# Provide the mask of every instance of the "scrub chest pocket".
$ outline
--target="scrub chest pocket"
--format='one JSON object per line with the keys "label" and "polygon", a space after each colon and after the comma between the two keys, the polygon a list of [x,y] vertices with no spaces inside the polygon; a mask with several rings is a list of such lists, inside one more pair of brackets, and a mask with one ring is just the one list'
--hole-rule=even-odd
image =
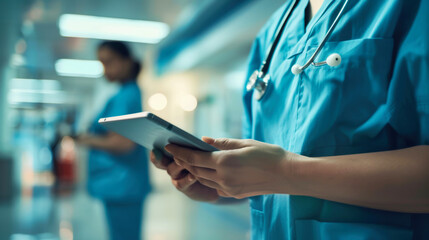
{"label": "scrub chest pocket", "polygon": [[[394,106],[386,106],[389,87],[392,61],[393,39],[358,39],[340,42],[328,42],[320,57],[324,59],[333,52],[339,52],[342,56],[342,63],[337,67],[322,66],[309,68],[298,81],[302,91],[298,100],[300,109],[297,110],[297,129],[304,125],[304,129],[297,133],[314,136],[307,138],[312,142],[300,143],[307,148],[300,150],[304,153],[310,153],[313,148],[328,148],[329,151],[312,154],[338,154],[334,152],[330,152],[329,148],[348,147],[356,148],[354,152],[364,151],[364,149],[358,149],[359,145],[367,145],[367,141],[375,138],[388,123],[391,112]],[[305,55],[311,54],[315,50],[311,49]],[[386,145],[382,140],[381,145]]]}
{"label": "scrub chest pocket", "polygon": [[[342,57],[342,62],[338,67],[322,66],[311,66],[303,71],[300,75],[293,75],[290,70],[293,64],[302,63],[314,53],[316,46],[307,46],[301,53],[292,55],[285,59],[276,69],[272,69],[273,82],[272,87],[262,101],[253,100],[253,118],[273,128],[264,129],[262,140],[274,143],[284,143],[283,147],[288,150],[303,154],[308,153],[313,149],[345,147],[350,146],[356,146],[376,136],[389,121],[389,116],[392,106],[385,106],[389,86],[392,61],[393,39],[372,38],[370,39],[357,39],[338,42],[327,42],[316,61],[327,58],[331,53],[339,53]],[[378,120],[366,123],[372,118],[376,118]],[[275,137],[281,136],[282,140]]]}

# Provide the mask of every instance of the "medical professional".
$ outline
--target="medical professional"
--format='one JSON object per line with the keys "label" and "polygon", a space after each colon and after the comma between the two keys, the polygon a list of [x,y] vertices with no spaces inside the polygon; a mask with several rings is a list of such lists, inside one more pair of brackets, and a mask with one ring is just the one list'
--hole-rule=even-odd
{"label": "medical professional", "polygon": [[124,43],[115,41],[107,41],[100,44],[98,48],[98,58],[103,65],[106,79],[111,82],[116,82],[121,85],[119,91],[109,99],[101,112],[95,117],[88,134],[77,137],[77,142],[90,147],[88,173],[88,188],[91,195],[103,202],[111,240],[135,240],[140,239],[144,201],[151,188],[149,181],[148,168],[148,155],[144,148],[117,134],[107,130],[97,123],[99,118],[115,116],[134,113],[142,111],[141,93],[136,81],[141,68],[140,63],[134,59],[128,47]]}
{"label": "medical professional", "polygon": [[[250,198],[252,236],[253,240],[305,239],[429,239],[429,6],[429,1],[381,0],[364,1],[354,0],[309,0],[293,1],[289,0],[273,16],[259,34],[253,45],[250,56],[248,78],[244,91],[244,138],[248,140],[202,138],[221,151],[206,153],[168,144],[166,148],[174,157],[174,162],[168,165],[165,158],[156,153],[151,154],[151,161],[160,168],[167,169],[175,186],[189,197],[198,200],[216,202],[222,197]],[[273,45],[275,49],[269,57]],[[276,44],[276,36],[280,36]]]}

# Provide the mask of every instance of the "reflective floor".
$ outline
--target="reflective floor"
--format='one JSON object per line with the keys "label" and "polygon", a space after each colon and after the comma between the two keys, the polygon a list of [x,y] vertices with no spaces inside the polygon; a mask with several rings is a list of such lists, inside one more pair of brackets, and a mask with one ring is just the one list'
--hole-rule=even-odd
{"label": "reflective floor", "polygon": [[[70,194],[65,193],[55,194],[51,186],[42,185],[34,186],[29,190],[22,191],[16,199],[12,201],[0,203],[0,239],[21,240],[69,240],[76,239],[81,240],[108,239],[103,209],[100,202],[89,197],[83,187],[78,187],[72,190]],[[209,240],[213,239],[232,240],[249,239],[249,228],[248,203],[244,202],[238,204],[221,206],[194,202],[186,198],[169,186],[165,185],[162,189],[157,190],[149,196],[146,206],[144,228],[142,239],[157,240],[195,240],[200,239]]]}

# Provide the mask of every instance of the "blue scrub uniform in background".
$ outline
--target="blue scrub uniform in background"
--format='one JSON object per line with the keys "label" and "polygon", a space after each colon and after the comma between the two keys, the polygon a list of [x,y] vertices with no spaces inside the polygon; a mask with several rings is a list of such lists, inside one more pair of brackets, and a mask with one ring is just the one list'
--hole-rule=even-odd
{"label": "blue scrub uniform in background", "polygon": [[[372,152],[404,148],[429,143],[429,33],[429,1],[372,0],[368,1],[351,0],[330,38],[315,61],[324,61],[331,53],[339,53],[342,57],[342,64],[333,68],[326,65],[319,67],[311,66],[295,77],[291,72],[291,67],[296,63],[303,65],[310,57],[327,32],[345,1],[325,0],[321,8],[305,27],[305,9],[309,0],[301,0],[291,16],[274,55],[269,71],[272,80],[271,85],[263,99],[259,102],[253,98],[253,92],[245,92],[243,97],[245,106],[244,137],[278,145],[289,151],[307,156],[326,156]],[[392,212],[366,208],[309,197],[276,194],[252,197],[250,201],[252,221],[252,240],[308,239],[429,239],[429,215]],[[290,6],[292,1],[287,1],[280,10],[276,12],[259,34],[252,47],[247,78],[263,61],[284,13]]]}
{"label": "blue scrub uniform in background", "polygon": [[[88,188],[91,195],[103,201],[105,209],[111,240],[123,239],[128,240],[140,239],[140,235],[144,200],[151,188],[149,181],[148,164],[148,156],[146,150],[142,147],[137,145],[132,151],[122,154],[117,154],[105,151],[94,149],[90,150],[89,159]],[[90,133],[97,135],[102,135],[107,134],[107,130],[98,123],[98,119],[104,117],[109,117],[140,112],[142,111],[141,100],[141,94],[136,82],[132,80],[122,85],[120,89],[107,103],[105,107],[95,120],[90,128]]]}

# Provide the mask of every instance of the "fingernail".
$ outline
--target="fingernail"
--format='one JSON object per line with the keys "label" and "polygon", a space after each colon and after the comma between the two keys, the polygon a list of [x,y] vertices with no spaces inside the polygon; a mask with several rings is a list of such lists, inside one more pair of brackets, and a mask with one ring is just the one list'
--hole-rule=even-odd
{"label": "fingernail", "polygon": [[170,146],[168,145],[167,144],[164,148],[168,153],[172,153],[169,151]]}
{"label": "fingernail", "polygon": [[162,160],[162,157],[163,155],[161,151],[157,149],[153,149],[152,151],[155,156],[156,160],[158,161]]}
{"label": "fingernail", "polygon": [[194,181],[196,179],[194,175],[190,174],[188,176],[188,180],[190,181]]}
{"label": "fingernail", "polygon": [[182,166],[180,162],[181,161],[179,161],[176,159],[174,159],[174,160],[177,165]]}
{"label": "fingernail", "polygon": [[204,136],[202,138],[203,141],[208,142],[214,142],[215,140],[215,139],[210,137]]}

